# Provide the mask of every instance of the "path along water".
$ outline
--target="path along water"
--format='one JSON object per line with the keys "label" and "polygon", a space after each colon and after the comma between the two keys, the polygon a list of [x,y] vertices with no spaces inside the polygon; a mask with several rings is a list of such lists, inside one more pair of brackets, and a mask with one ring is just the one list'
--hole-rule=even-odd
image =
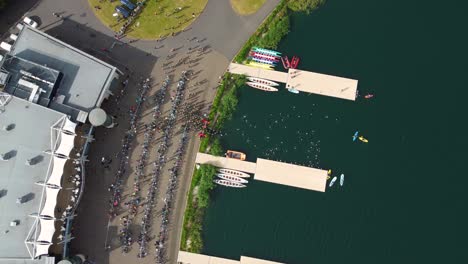
{"label": "path along water", "polygon": [[[279,50],[288,56],[297,55],[301,57],[300,69],[357,79],[361,94],[372,93],[376,96],[370,100],[359,99],[355,102],[314,95],[292,94],[283,89],[276,93],[266,93],[246,87],[242,90],[237,113],[226,128],[227,135],[223,137],[224,147],[245,151],[249,160],[262,157],[332,169],[335,176],[346,173],[345,185],[341,189],[337,183],[326,194],[253,181],[244,189],[217,188],[206,217],[204,230],[205,254],[233,258],[243,255],[291,263],[468,263],[465,252],[468,217],[464,187],[468,184],[466,173],[467,126],[465,101],[468,94],[466,75],[468,56],[468,36],[466,32],[468,3],[461,1],[415,1],[405,2],[361,0],[356,1],[329,1],[319,10],[309,16],[294,15],[290,34],[280,45]],[[352,142],[351,138],[356,129],[369,140],[368,144]]]}

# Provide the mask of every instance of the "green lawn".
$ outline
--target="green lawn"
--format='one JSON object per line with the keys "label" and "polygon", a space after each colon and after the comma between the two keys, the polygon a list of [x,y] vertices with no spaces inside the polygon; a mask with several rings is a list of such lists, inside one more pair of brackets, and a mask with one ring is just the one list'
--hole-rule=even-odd
{"label": "green lawn", "polygon": [[[151,0],[146,3],[145,8],[133,24],[127,31],[127,35],[134,38],[143,39],[155,39],[182,30],[192,23],[196,19],[206,6],[208,0]],[[88,1],[96,16],[106,25],[115,31],[119,30],[124,21],[118,23],[116,18],[111,15],[115,12],[115,7],[122,4],[118,0],[111,2],[107,0],[101,3],[99,0],[88,0]],[[180,6],[182,10],[177,10]],[[136,2],[135,0],[131,2]]]}
{"label": "green lawn", "polygon": [[261,6],[265,3],[266,0],[230,0],[232,8],[233,8],[235,12],[241,15],[248,15],[253,14],[259,10]]}

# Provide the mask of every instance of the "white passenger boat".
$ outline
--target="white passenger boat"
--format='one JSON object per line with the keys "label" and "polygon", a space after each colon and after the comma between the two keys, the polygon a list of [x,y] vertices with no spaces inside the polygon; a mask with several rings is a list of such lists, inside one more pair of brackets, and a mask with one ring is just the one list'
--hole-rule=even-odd
{"label": "white passenger boat", "polygon": [[222,185],[228,187],[239,188],[243,188],[247,186],[245,185],[240,183],[228,181],[229,180],[214,180],[215,183],[219,185]]}
{"label": "white passenger boat", "polygon": [[279,90],[278,89],[270,86],[268,85],[263,84],[255,82],[246,82],[247,85],[251,87],[265,91],[271,92],[275,92]]}
{"label": "white passenger boat", "polygon": [[247,79],[252,82],[260,83],[263,84],[271,86],[279,86],[279,84],[275,82],[265,79],[253,77],[248,77]]}
{"label": "white passenger boat", "polygon": [[344,174],[341,174],[340,179],[340,186],[343,186],[344,182]]}
{"label": "white passenger boat", "polygon": [[219,173],[221,174],[217,174],[217,177],[221,178],[221,179],[230,181],[240,183],[248,183],[248,181],[247,180],[240,177]]}
{"label": "white passenger boat", "polygon": [[332,187],[336,181],[337,179],[336,175],[335,177],[332,177],[334,178],[330,181],[329,186],[330,187]]}
{"label": "white passenger boat", "polygon": [[288,88],[288,91],[295,94],[299,94],[299,91],[296,89],[292,88]]}
{"label": "white passenger boat", "polygon": [[248,174],[240,171],[229,169],[224,168],[222,169],[218,169],[218,172],[224,174],[235,176],[243,178],[248,178],[251,176]]}

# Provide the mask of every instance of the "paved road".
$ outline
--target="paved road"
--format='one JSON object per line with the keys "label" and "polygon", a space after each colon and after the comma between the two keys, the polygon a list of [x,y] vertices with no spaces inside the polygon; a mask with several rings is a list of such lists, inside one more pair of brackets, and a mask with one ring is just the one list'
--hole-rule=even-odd
{"label": "paved road", "polygon": [[[188,89],[183,104],[200,108],[202,112],[207,113],[215,93],[219,77],[223,74],[230,60],[280,0],[270,0],[254,15],[243,17],[236,15],[232,10],[228,0],[209,0],[207,7],[197,20],[186,31],[162,41],[137,40],[133,41],[126,39],[116,43],[112,37],[113,33],[96,19],[86,0],[41,0],[28,15],[40,18],[40,28],[58,38],[115,65],[130,76],[130,83],[119,102],[113,98],[103,106],[109,113],[118,116],[119,127],[109,130],[100,128],[96,130],[96,140],[91,147],[90,160],[88,165],[85,194],[80,205],[74,228],[75,239],[72,243],[72,252],[86,254],[90,260],[100,264],[111,263],[154,263],[154,247],[150,247],[150,255],[143,259],[136,259],[137,243],[128,254],[122,254],[118,246],[119,217],[109,223],[107,215],[109,195],[107,189],[113,181],[117,160],[114,155],[121,149],[121,141],[128,126],[128,110],[135,102],[136,88],[142,79],[151,76],[154,82],[150,95],[158,90],[168,70],[176,82],[180,77],[181,71],[189,69],[198,74],[192,77],[188,84]],[[168,244],[169,263],[175,263],[180,241],[180,234],[187,194],[194,165],[195,156],[199,143],[194,131],[188,144],[174,208],[170,219],[171,227]],[[132,192],[134,166],[141,153],[143,134],[140,129],[138,135],[133,144],[127,173],[124,178],[125,189],[123,195],[128,195]],[[151,232],[154,236],[159,232],[160,218],[157,213],[162,209],[162,194],[166,191],[169,174],[167,169],[171,167],[170,161],[164,168],[159,187],[158,203],[154,209],[154,221]],[[144,102],[144,110],[139,124],[143,125],[151,121],[152,100]],[[99,165],[101,156],[114,157],[111,169],[106,169]],[[173,156],[181,135],[175,134],[168,152],[169,157]],[[157,158],[154,153],[161,136],[159,131],[152,143],[152,152],[148,164]],[[135,238],[139,231],[142,208],[139,212],[132,228]],[[172,68],[164,67],[165,62],[175,64],[181,59],[186,58],[192,62]],[[162,110],[165,117],[172,101],[166,100]],[[188,51],[196,47],[206,50],[200,55]],[[170,85],[170,93],[174,95],[176,86],[174,82]],[[60,13],[64,19],[53,17],[52,12]],[[178,118],[178,124],[174,131],[179,131],[182,122]],[[105,251],[106,238],[112,249]],[[143,187],[142,196],[146,195],[148,187]],[[200,41],[187,41],[195,37]],[[170,52],[175,47],[177,52]],[[174,57],[167,59],[168,54]],[[152,167],[148,165],[147,172]],[[154,239],[150,242],[152,246]]]}

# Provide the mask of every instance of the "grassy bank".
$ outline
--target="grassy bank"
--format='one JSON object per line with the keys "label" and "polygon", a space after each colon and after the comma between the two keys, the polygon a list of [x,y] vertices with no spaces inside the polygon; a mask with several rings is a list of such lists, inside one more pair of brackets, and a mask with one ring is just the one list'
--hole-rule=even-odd
{"label": "grassy bank", "polygon": [[235,12],[240,15],[248,15],[256,13],[263,5],[264,4],[266,0],[230,0],[231,4],[232,7]]}
{"label": "grassy bank", "polygon": [[195,170],[192,181],[189,194],[187,207],[185,212],[184,223],[180,248],[185,251],[196,252],[200,252],[203,246],[202,239],[202,227],[203,215],[209,203],[209,193],[214,187],[213,179],[214,179],[216,171],[216,167],[209,165],[200,165],[200,168]]}
{"label": "grassy bank", "polygon": [[[147,1],[144,8],[127,33],[128,36],[141,39],[155,39],[172,33],[181,31],[193,22],[201,13],[209,0],[159,0],[157,1]],[[112,1],[88,0],[89,4],[96,16],[104,24],[114,31],[118,31],[120,27],[124,24],[125,20],[118,21],[113,15],[115,12],[115,7],[122,5],[120,1]],[[139,2],[135,0],[130,1],[134,3]]]}
{"label": "grassy bank", "polygon": [[[214,188],[213,179],[215,176],[216,168],[210,165],[201,165],[199,169],[194,171],[185,214],[181,243],[181,250],[197,253],[200,253],[203,247],[202,236],[202,224],[205,211],[209,204],[210,198],[210,191]],[[259,46],[265,48],[276,48],[281,39],[289,32],[289,14],[292,12],[310,12],[324,2],[324,0],[283,0],[262,24],[254,35],[250,38],[239,52],[233,60],[237,62],[243,62],[252,46]],[[226,121],[230,119],[236,110],[238,99],[237,94],[239,90],[245,83],[245,76],[237,75],[226,73],[223,78],[219,86],[209,114],[210,126],[213,129],[218,130],[222,129]],[[210,135],[201,140],[200,148],[200,152],[209,153],[218,156],[224,153],[218,137]]]}

